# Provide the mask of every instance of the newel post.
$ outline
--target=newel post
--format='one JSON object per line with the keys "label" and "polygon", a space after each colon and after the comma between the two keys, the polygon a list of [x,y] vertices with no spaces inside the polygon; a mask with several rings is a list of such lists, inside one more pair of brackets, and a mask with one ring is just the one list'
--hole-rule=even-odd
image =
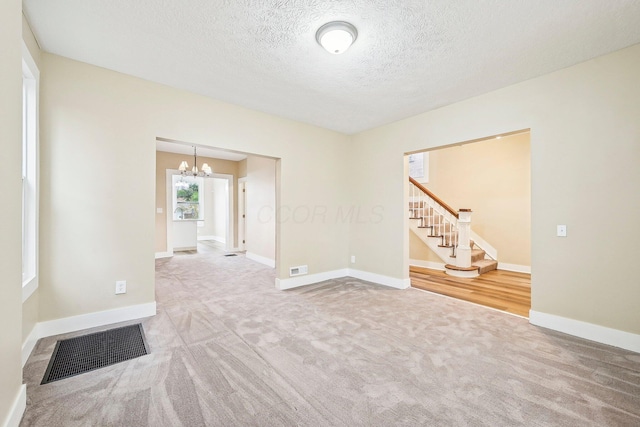
{"label": "newel post", "polygon": [[456,256],[456,266],[461,267],[470,267],[471,265],[470,229],[471,219],[471,209],[460,209],[458,212],[458,246]]}

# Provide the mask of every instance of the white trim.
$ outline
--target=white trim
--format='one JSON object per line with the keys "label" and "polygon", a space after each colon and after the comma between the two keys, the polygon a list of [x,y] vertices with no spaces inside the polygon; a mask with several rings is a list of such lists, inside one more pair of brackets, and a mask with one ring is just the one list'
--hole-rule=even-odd
{"label": "white trim", "polygon": [[453,277],[464,278],[474,278],[479,276],[479,272],[477,268],[472,270],[460,270],[453,268],[446,268],[445,266],[445,273]]}
{"label": "white trim", "polygon": [[470,237],[479,248],[485,251],[485,252],[491,259],[496,260],[498,259],[498,253],[496,249],[482,238],[476,233],[472,230],[470,230]]}
{"label": "white trim", "polygon": [[20,390],[6,418],[4,423],[4,427],[18,427],[24,413],[26,409],[26,386],[27,385],[23,384],[20,386]]}
{"label": "white trim", "polygon": [[173,248],[174,253],[175,252],[188,251],[197,251],[197,246],[192,246],[188,247],[181,247]]}
{"label": "white trim", "polygon": [[204,235],[202,236],[198,236],[197,239],[198,241],[211,240],[221,243],[225,244],[227,242],[226,241],[225,237],[210,235]]}
{"label": "white trim", "polygon": [[[445,271],[445,264],[437,262],[420,260],[416,259],[409,259],[409,265],[414,266],[442,271]],[[499,262],[497,268],[500,270],[516,272],[525,273],[531,274],[531,266],[513,264],[503,263]]]}
{"label": "white trim", "polygon": [[367,281],[382,285],[391,287],[399,289],[406,289],[410,287],[411,283],[409,278],[400,279],[369,272],[358,270],[353,269],[349,269],[348,272],[350,277],[353,277],[358,279]]}
{"label": "white trim", "polygon": [[28,300],[31,295],[38,289],[38,282],[37,277],[33,277],[30,281],[23,285],[22,290],[22,303],[23,303]]}
{"label": "white trim", "polygon": [[41,338],[39,331],[39,323],[36,323],[30,333],[26,339],[23,343],[22,348],[22,367],[24,367],[28,359],[36,345],[38,340]]}
{"label": "white trim", "polygon": [[530,310],[529,315],[529,319],[531,324],[601,343],[640,353],[640,335],[585,322],[550,314]]}
{"label": "white trim", "polygon": [[[25,252],[25,236],[22,240],[22,255],[29,263],[29,279],[22,282],[22,300],[23,304],[38,288],[39,278],[39,228],[40,178],[39,111],[40,93],[39,95],[40,72],[24,40],[22,40],[22,65],[23,89],[27,87],[27,92],[25,102],[27,117],[23,117],[23,137],[21,145],[26,141],[26,152],[27,172],[27,181],[31,184],[33,191],[27,191],[26,203],[23,199],[22,212],[22,218],[28,230],[32,232],[27,238],[29,242],[26,246],[27,255]],[[22,264],[23,279],[24,281],[24,264]],[[24,127],[28,123],[33,125]],[[23,186],[23,197],[25,196]],[[20,111],[24,114],[24,110]]]}
{"label": "white trim", "polygon": [[429,261],[419,260],[415,259],[411,259],[410,258],[409,263],[410,266],[414,266],[431,269],[442,271],[445,271],[445,265],[444,263]]}
{"label": "white trim", "polygon": [[234,175],[232,174],[215,173],[211,176],[214,178],[227,180],[227,196],[226,200],[227,206],[225,222],[225,236],[223,237],[214,236],[212,240],[225,244],[225,250],[229,250],[229,247],[233,246],[234,233],[235,227],[234,210],[235,198]]}
{"label": "white trim", "polygon": [[242,190],[246,190],[247,177],[238,178],[237,193],[237,209],[238,239],[235,243],[239,251],[240,250],[245,250],[246,246],[244,242],[246,241],[246,193]]}
{"label": "white trim", "polygon": [[156,314],[156,302],[141,304],[114,309],[74,316],[37,323],[38,339],[44,337],[65,333],[73,332],[85,329],[107,325],[120,322],[153,316]]}
{"label": "white trim", "polygon": [[165,191],[166,207],[165,205],[166,219],[165,217],[166,225],[166,253],[173,253],[174,250],[173,245],[173,185],[172,176],[177,174],[181,174],[179,170],[170,169],[166,169]]}
{"label": "white trim", "polygon": [[526,273],[531,274],[531,266],[524,265],[510,264],[506,263],[498,262],[497,270],[503,270],[515,272]]}
{"label": "white trim", "polygon": [[272,268],[275,268],[275,260],[273,259],[261,256],[248,251],[245,254],[246,258],[247,258],[260,263],[268,266]]}
{"label": "white trim", "polygon": [[292,278],[284,279],[275,278],[275,285],[276,289],[283,290],[295,288],[312,284],[324,281],[348,276],[349,270],[347,269],[340,269],[331,271],[296,277]]}
{"label": "white trim", "polygon": [[25,41],[23,39],[22,44],[22,58],[28,68],[28,70],[32,75],[35,80],[39,80],[40,74],[39,69],[32,56],[27,46]]}
{"label": "white trim", "polygon": [[156,252],[155,255],[155,259],[166,258],[173,257],[173,252]]}

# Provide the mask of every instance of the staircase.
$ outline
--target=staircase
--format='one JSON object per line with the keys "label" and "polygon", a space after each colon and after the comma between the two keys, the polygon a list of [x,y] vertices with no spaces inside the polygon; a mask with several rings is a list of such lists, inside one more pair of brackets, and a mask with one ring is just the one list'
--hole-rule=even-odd
{"label": "staircase", "polygon": [[472,278],[497,268],[498,262],[490,256],[470,238],[470,225],[471,209],[461,209],[457,212],[411,177],[410,182],[409,212],[410,216],[410,229],[435,253],[444,261],[446,274],[458,277]]}

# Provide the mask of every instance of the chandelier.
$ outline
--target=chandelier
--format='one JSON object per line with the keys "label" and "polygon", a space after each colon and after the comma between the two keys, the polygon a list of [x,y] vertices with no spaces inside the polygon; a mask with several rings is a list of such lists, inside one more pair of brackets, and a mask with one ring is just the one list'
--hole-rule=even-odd
{"label": "chandelier", "polygon": [[179,167],[179,170],[182,176],[190,176],[207,177],[211,176],[213,172],[211,167],[207,163],[203,163],[200,171],[198,170],[197,163],[197,155],[196,148],[194,145],[194,164],[192,169],[190,171],[187,161],[182,161]]}

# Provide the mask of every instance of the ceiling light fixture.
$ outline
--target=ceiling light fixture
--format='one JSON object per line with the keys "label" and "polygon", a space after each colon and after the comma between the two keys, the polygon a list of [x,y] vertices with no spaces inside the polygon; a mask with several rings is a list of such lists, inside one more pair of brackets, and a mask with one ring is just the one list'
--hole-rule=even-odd
{"label": "ceiling light fixture", "polygon": [[211,176],[213,172],[211,167],[207,163],[203,163],[200,171],[198,170],[197,163],[197,155],[196,148],[194,145],[194,165],[192,169],[188,170],[189,169],[187,161],[182,161],[179,167],[179,170],[183,176],[192,176],[207,177]]}
{"label": "ceiling light fixture", "polygon": [[316,37],[317,42],[325,49],[332,54],[340,54],[346,51],[355,41],[357,37],[357,30],[352,24],[342,21],[333,21],[323,25],[317,30]]}

